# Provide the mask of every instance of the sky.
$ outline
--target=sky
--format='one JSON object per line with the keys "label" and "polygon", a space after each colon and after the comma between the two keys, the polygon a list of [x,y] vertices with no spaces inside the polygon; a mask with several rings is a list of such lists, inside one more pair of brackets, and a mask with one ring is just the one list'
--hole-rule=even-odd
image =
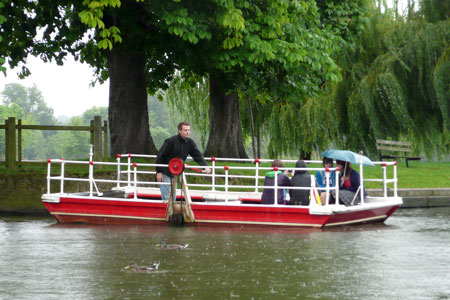
{"label": "sky", "polygon": [[17,75],[19,68],[7,71],[6,77],[0,72],[0,92],[3,91],[5,84],[12,83],[18,83],[26,87],[32,87],[34,83],[42,94],[44,100],[48,106],[53,108],[55,117],[62,116],[73,116],[80,115],[88,109],[94,106],[108,106],[109,85],[109,81],[101,85],[97,83],[95,87],[90,87],[90,83],[93,79],[93,69],[86,64],[74,61],[72,57],[68,58],[63,66],[59,66],[54,63],[44,63],[38,58],[30,56],[26,65],[32,74],[23,80],[19,79]]}

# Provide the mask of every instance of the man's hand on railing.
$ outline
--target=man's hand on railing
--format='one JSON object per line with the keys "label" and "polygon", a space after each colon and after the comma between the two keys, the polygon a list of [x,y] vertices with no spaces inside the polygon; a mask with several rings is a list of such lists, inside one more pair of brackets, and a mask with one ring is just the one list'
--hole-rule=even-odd
{"label": "man's hand on railing", "polygon": [[211,173],[211,169],[210,168],[206,168],[205,170],[206,174],[210,174]]}

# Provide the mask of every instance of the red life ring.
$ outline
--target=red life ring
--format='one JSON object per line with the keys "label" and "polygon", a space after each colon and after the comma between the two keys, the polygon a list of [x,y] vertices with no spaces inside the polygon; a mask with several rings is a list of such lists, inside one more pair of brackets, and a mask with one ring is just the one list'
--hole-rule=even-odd
{"label": "red life ring", "polygon": [[169,162],[168,167],[170,172],[174,175],[179,175],[183,172],[185,167],[182,159],[178,158],[172,158]]}

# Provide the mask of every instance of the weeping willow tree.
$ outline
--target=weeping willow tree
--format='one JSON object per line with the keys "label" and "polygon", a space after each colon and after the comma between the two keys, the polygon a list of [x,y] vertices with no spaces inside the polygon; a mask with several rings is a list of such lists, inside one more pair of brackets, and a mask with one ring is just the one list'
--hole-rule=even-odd
{"label": "weeping willow tree", "polygon": [[450,71],[449,49],[450,45],[450,19],[433,22],[427,22],[422,11],[411,14],[406,19],[395,17],[391,11],[381,12],[374,7],[371,13],[370,21],[359,41],[357,51],[344,53],[341,62],[344,80],[333,87],[336,96],[334,101],[337,117],[339,137],[334,140],[339,146],[356,150],[364,149],[368,153],[375,157],[375,138],[412,141],[416,153],[424,152],[428,155],[448,153],[450,149],[449,133],[450,129],[449,115],[450,89],[449,75]]}
{"label": "weeping willow tree", "polygon": [[[311,97],[300,97],[296,95],[289,95],[297,100],[286,99],[273,99],[274,106],[270,113],[265,118],[269,121],[265,131],[269,138],[268,150],[271,157],[277,157],[281,155],[297,155],[301,158],[309,159],[312,153],[322,150],[332,144],[338,137],[338,126],[337,109],[334,103],[338,91],[334,87],[333,82],[339,81],[340,78],[331,78],[325,75],[316,87],[319,93]],[[364,25],[367,21],[367,4],[369,0],[352,1],[344,2],[337,0],[316,0],[320,13],[321,26],[332,28],[334,36],[329,38],[334,39],[337,46],[332,53],[334,59],[338,64],[343,62],[340,58],[342,52],[354,52],[358,37],[364,29]],[[297,82],[296,84],[302,86],[305,82]]]}
{"label": "weeping willow tree", "polygon": [[173,115],[177,115],[180,119],[175,122],[189,121],[193,126],[193,130],[200,138],[201,148],[205,149],[208,140],[209,126],[209,82],[207,78],[193,75],[191,76],[182,76],[179,72],[172,81],[171,81],[167,90],[159,92],[160,94],[167,103],[172,114]]}
{"label": "weeping willow tree", "polygon": [[332,98],[323,94],[322,96],[314,98],[309,98],[299,103],[279,102],[274,105],[268,119],[266,127],[267,131],[270,135],[270,141],[268,145],[268,152],[271,157],[277,157],[283,155],[297,155],[298,158],[305,159],[309,159],[312,152],[324,147],[330,143],[331,137],[336,135],[337,131],[334,108],[331,102]]}

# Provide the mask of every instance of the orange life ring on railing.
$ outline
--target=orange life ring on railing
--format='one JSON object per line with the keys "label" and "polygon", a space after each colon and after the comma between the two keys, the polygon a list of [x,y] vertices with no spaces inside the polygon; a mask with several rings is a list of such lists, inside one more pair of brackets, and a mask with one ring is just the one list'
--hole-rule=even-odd
{"label": "orange life ring on railing", "polygon": [[184,164],[183,160],[179,158],[172,158],[169,162],[168,167],[170,172],[174,175],[179,175],[183,172],[185,167]]}

